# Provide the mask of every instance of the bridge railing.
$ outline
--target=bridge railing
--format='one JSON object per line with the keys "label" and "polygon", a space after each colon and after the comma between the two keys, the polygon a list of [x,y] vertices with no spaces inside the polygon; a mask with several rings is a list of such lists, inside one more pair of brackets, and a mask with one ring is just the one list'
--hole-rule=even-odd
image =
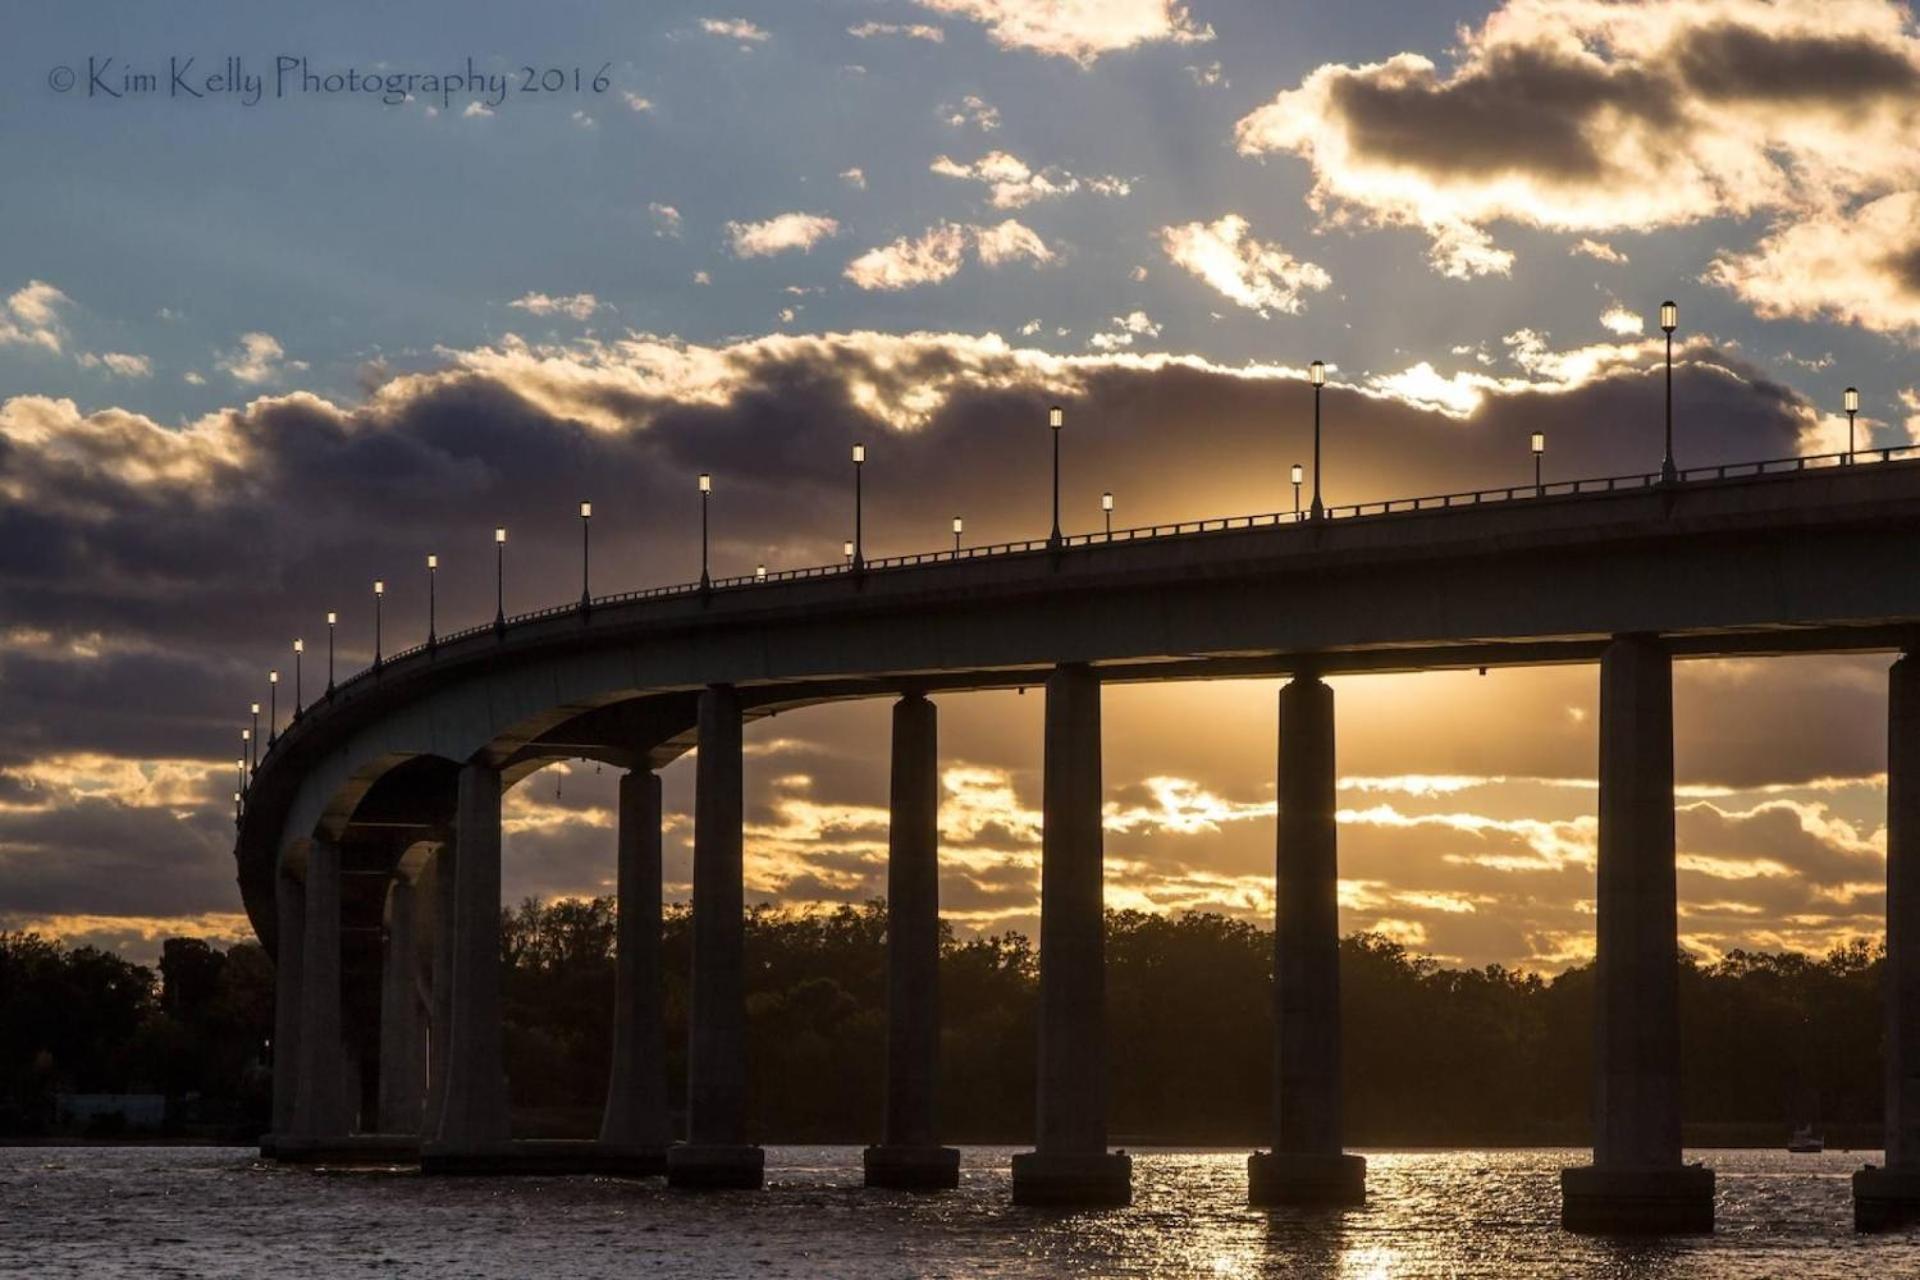
{"label": "bridge railing", "polygon": [[[905,568],[1284,525],[1311,525],[1318,522],[1305,509],[1277,512],[1204,519],[1064,535],[1057,545],[1048,539],[1031,539],[867,559],[857,571],[851,561],[652,587],[592,597],[585,609],[579,600],[506,617],[505,628],[640,601],[744,590],[764,585],[840,577]],[[1390,499],[1325,507],[1322,520],[1353,520],[1457,508],[1660,488],[1665,482],[1660,471],[1505,486],[1418,497]],[[1845,453],[1807,455],[1679,469],[1673,484],[1683,486],[1768,475],[1864,465],[1920,461],[1920,445],[1902,445]],[[381,663],[337,683],[343,690],[375,675],[384,666],[442,645],[501,629],[496,621],[454,631],[384,657]]]}

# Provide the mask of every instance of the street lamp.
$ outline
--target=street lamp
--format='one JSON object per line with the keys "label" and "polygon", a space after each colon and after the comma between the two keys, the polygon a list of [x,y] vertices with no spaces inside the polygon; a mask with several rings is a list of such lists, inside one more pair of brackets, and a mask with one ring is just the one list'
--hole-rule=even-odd
{"label": "street lamp", "polygon": [[1313,451],[1314,489],[1310,507],[1310,516],[1317,520],[1325,514],[1321,496],[1321,391],[1326,379],[1326,368],[1323,361],[1316,359],[1309,365],[1309,377],[1314,390],[1314,418]]}
{"label": "street lamp", "polygon": [[504,549],[507,539],[507,530],[505,526],[495,526],[494,539],[496,547],[496,600],[497,604],[495,626],[496,635],[503,635],[505,628],[504,601]]}
{"label": "street lamp", "polygon": [[767,570],[764,563],[756,564],[755,577],[756,582],[765,582],[767,579]]}
{"label": "street lamp", "polygon": [[1114,497],[1111,491],[1102,493],[1101,504],[1105,526],[1105,535],[1110,540],[1112,532],[1112,515],[1114,508]]}
{"label": "street lamp", "polygon": [[1048,419],[1053,441],[1053,518],[1049,546],[1056,549],[1062,544],[1060,518],[1060,432],[1064,422],[1064,409],[1057,405],[1049,408]]}
{"label": "street lamp", "polygon": [[373,661],[374,668],[378,670],[382,664],[382,605],[385,584],[383,580],[376,580],[373,584],[373,592],[375,607],[375,649]]}
{"label": "street lamp", "polygon": [[843,553],[849,570],[854,566],[855,550],[855,544],[850,540],[843,541]]}
{"label": "street lamp", "polygon": [[302,657],[304,650],[304,639],[296,638],[293,642],[293,652],[295,660],[295,703],[294,718],[296,719],[301,715],[303,707],[302,686]]}
{"label": "street lamp", "polygon": [[961,516],[957,515],[952,518],[951,529],[954,540],[954,550],[957,557],[961,549],[961,541],[964,530],[964,522]]}
{"label": "street lamp", "polygon": [[328,677],[327,692],[330,698],[334,687],[334,670],[335,632],[337,621],[337,612],[329,611],[326,616],[328,631]]}
{"label": "street lamp", "polygon": [[242,729],[241,733],[243,744],[243,750],[249,761],[249,772],[257,768],[257,749],[254,744],[256,734],[258,713],[258,704],[253,704],[253,710],[255,729]]}
{"label": "street lamp", "polygon": [[1543,493],[1542,478],[1542,461],[1545,449],[1545,433],[1540,431],[1536,431],[1531,434],[1530,444],[1534,462],[1536,495]]}
{"label": "street lamp", "polygon": [[1662,467],[1662,483],[1672,483],[1678,479],[1673,454],[1672,348],[1672,335],[1677,326],[1677,304],[1670,300],[1662,303],[1660,310],[1660,327],[1666,335],[1666,366],[1665,451]]}
{"label": "street lamp", "polygon": [[862,522],[863,518],[862,475],[866,454],[865,443],[854,443],[851,454],[855,472],[856,502],[856,519],[853,544],[852,566],[857,571],[864,569],[863,538]]}
{"label": "street lamp", "polygon": [[700,473],[698,477],[698,487],[701,499],[701,564],[700,587],[704,591],[710,587],[709,564],[708,513],[710,496],[712,489],[712,479],[710,473]]}
{"label": "street lamp", "polygon": [[279,673],[277,669],[271,669],[269,673],[270,696],[269,709],[269,735],[268,742],[270,748],[277,739],[277,688],[279,680]]}
{"label": "street lamp", "polygon": [[1846,456],[1847,465],[1852,465],[1855,461],[1855,419],[1859,405],[1859,394],[1856,388],[1849,386],[1844,393],[1844,407],[1848,417],[1849,427],[1849,435]]}
{"label": "street lamp", "polygon": [[1298,522],[1301,512],[1301,491],[1304,475],[1304,469],[1301,464],[1296,463],[1291,466],[1290,477],[1293,490],[1294,506],[1293,514]]}
{"label": "street lamp", "polygon": [[591,610],[591,598],[589,588],[589,572],[590,524],[592,513],[592,503],[583,499],[579,504],[582,533],[582,582],[581,611],[585,614]]}
{"label": "street lamp", "polygon": [[430,652],[437,647],[436,620],[436,583],[438,563],[437,553],[430,553],[425,557],[429,580],[429,631],[427,642]]}

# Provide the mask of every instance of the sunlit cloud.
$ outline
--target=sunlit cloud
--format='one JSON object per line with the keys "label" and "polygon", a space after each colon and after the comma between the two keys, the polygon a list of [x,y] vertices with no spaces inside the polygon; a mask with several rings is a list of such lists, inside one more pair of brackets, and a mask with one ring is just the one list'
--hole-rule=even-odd
{"label": "sunlit cloud", "polygon": [[508,307],[525,311],[535,316],[566,315],[577,320],[585,320],[591,317],[601,304],[594,294],[588,293],[556,296],[538,292],[530,292],[509,302]]}
{"label": "sunlit cloud", "polygon": [[866,21],[847,28],[848,34],[861,39],[892,36],[913,39],[934,43],[942,43],[945,39],[944,29],[928,24],[907,24],[871,21]]}
{"label": "sunlit cloud", "polygon": [[679,238],[683,223],[682,215],[674,205],[658,202],[648,204],[648,211],[654,223],[656,237]]}
{"label": "sunlit cloud", "polygon": [[702,18],[698,24],[704,33],[718,37],[740,41],[744,49],[754,43],[763,43],[772,39],[769,32],[750,21],[738,18]]}
{"label": "sunlit cloud", "polygon": [[1000,111],[977,95],[964,95],[957,104],[942,104],[938,112],[948,125],[955,128],[973,127],[984,133],[996,131],[1001,125]]}
{"label": "sunlit cloud", "polygon": [[53,354],[61,354],[64,334],[61,311],[71,305],[71,299],[60,289],[44,281],[32,280],[9,296],[0,310],[0,346],[14,345],[37,346]]}
{"label": "sunlit cloud", "polygon": [[1024,258],[1038,265],[1052,261],[1054,254],[1037,233],[1017,220],[1008,219],[994,225],[942,223],[913,238],[903,237],[862,254],[847,265],[843,275],[863,290],[895,291],[945,281],[959,272],[970,249],[983,265],[991,266]]}
{"label": "sunlit cloud", "polygon": [[[987,187],[991,205],[1001,209],[1015,209],[1039,201],[1071,194],[1083,188],[1082,180],[1058,168],[1035,170],[1011,153],[995,149],[974,162],[962,164],[943,154],[930,163],[930,171],[943,176],[979,182]],[[1124,196],[1131,191],[1127,180],[1109,177],[1087,179],[1085,188],[1103,195]]]}
{"label": "sunlit cloud", "polygon": [[769,256],[797,249],[806,253],[817,243],[838,233],[841,225],[832,217],[801,212],[786,212],[760,222],[728,222],[725,226],[731,250],[736,257],[747,258]]}
{"label": "sunlit cloud", "polygon": [[1264,315],[1273,310],[1295,315],[1304,309],[1304,293],[1327,289],[1332,279],[1322,267],[1299,260],[1275,243],[1264,243],[1253,236],[1246,218],[1230,213],[1211,223],[1196,222],[1160,228],[1161,246],[1169,258],[1231,301]]}
{"label": "sunlit cloud", "polygon": [[151,376],[153,367],[151,359],[143,355],[113,352],[97,353],[88,352],[78,355],[77,360],[82,367],[103,369],[118,376],[130,378],[145,378]]}
{"label": "sunlit cloud", "polygon": [[1089,67],[1101,56],[1151,42],[1186,44],[1214,39],[1212,27],[1192,20],[1186,5],[1173,0],[914,0],[925,9],[975,21],[986,27],[988,37],[999,47],[1070,59]]}
{"label": "sunlit cloud", "polygon": [[1765,5],[1723,0],[1597,4],[1587,0],[1509,0],[1476,28],[1465,29],[1450,71],[1414,51],[1364,65],[1326,64],[1239,122],[1235,139],[1243,154],[1296,154],[1313,167],[1311,202],[1328,222],[1417,227],[1429,234],[1435,269],[1457,277],[1508,272],[1513,254],[1494,245],[1489,229],[1502,222],[1569,232],[1636,230],[1763,213],[1825,216],[1854,197],[1909,189],[1920,176],[1920,66],[1905,7],[1882,0],[1795,0]]}
{"label": "sunlit cloud", "polygon": [[308,368],[307,362],[286,359],[286,351],[279,341],[268,333],[255,331],[242,334],[237,347],[218,356],[213,364],[239,382],[253,386],[277,381],[287,373],[302,371]]}

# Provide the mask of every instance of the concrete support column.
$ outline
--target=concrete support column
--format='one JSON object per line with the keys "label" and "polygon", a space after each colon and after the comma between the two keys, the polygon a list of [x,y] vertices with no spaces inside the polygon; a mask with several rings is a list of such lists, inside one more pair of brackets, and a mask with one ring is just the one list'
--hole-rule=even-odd
{"label": "concrete support column", "polygon": [[1013,1157],[1013,1198],[1016,1204],[1049,1205],[1125,1204],[1130,1200],[1130,1159],[1107,1151],[1106,1133],[1108,1092],[1105,1017],[1100,686],[1091,667],[1079,662],[1058,666],[1046,684],[1043,805],[1043,840],[1038,1109],[1037,1150]]}
{"label": "concrete support column", "polygon": [[306,869],[298,1065],[292,1131],[296,1144],[312,1147],[346,1137],[353,1124],[356,1098],[348,1093],[347,1058],[342,1044],[341,913],[341,859],[338,845],[316,839],[310,843]]}
{"label": "concrete support column", "polygon": [[739,698],[732,686],[717,685],[704,690],[698,701],[693,896],[693,947],[689,1020],[688,1142],[668,1151],[669,1186],[697,1189],[761,1187],[764,1169],[764,1151],[746,1142],[746,1040],[744,934],[742,724]]}
{"label": "concrete support column", "polygon": [[448,1059],[440,1125],[434,1144],[423,1152],[423,1169],[451,1172],[480,1167],[504,1153],[510,1138],[508,1094],[503,1065],[500,957],[501,819],[501,779],[498,770],[484,764],[468,764],[459,771],[455,819],[454,900]]}
{"label": "concrete support column", "polygon": [[1343,1151],[1334,698],[1332,688],[1312,674],[1302,674],[1286,684],[1279,695],[1279,755],[1277,789],[1275,975],[1275,1133],[1273,1150],[1249,1158],[1249,1201],[1254,1205],[1364,1203],[1366,1161]]}
{"label": "concrete support column", "polygon": [[1676,888],[1671,658],[1653,636],[1626,636],[1613,640],[1601,658],[1598,864],[1597,889],[1595,1150],[1593,1165],[1562,1170],[1563,1227],[1580,1233],[1711,1231],[1713,1223],[1713,1173],[1682,1162],[1680,1123],[1677,900]]}
{"label": "concrete support column", "polygon": [[888,1044],[886,1109],[882,1144],[864,1152],[865,1182],[870,1186],[910,1189],[952,1188],[959,1184],[959,1150],[938,1145],[936,1134],[936,1088],[939,1052],[938,752],[936,707],[922,695],[910,694],[893,708],[888,880]]}
{"label": "concrete support column", "polygon": [[383,1134],[419,1134],[424,1106],[425,1029],[416,978],[418,938],[418,886],[402,878],[395,878],[388,891],[381,977],[381,1028],[378,1093],[378,1128]]}
{"label": "concrete support column", "polygon": [[277,1139],[292,1132],[298,1076],[302,1001],[301,997],[306,906],[304,885],[282,869],[275,877],[277,933],[274,1037],[272,1047],[273,1090],[271,1131],[262,1144],[262,1156],[272,1156]]}
{"label": "concrete support column", "polygon": [[1889,674],[1889,694],[1885,1020],[1884,1168],[1864,1167],[1853,1178],[1856,1228],[1879,1231],[1920,1222],[1920,656],[1909,651],[1893,664]]}
{"label": "concrete support column", "polygon": [[447,840],[435,852],[424,876],[429,910],[432,952],[429,982],[428,1068],[426,1105],[422,1131],[423,1138],[432,1141],[441,1130],[449,1060],[451,1053],[452,981],[455,932],[456,842]]}
{"label": "concrete support column", "polygon": [[663,1173],[671,1136],[664,1054],[661,947],[662,913],[661,783],[658,775],[643,766],[627,773],[619,782],[616,969],[613,1059],[600,1139],[606,1158],[617,1158],[625,1172]]}

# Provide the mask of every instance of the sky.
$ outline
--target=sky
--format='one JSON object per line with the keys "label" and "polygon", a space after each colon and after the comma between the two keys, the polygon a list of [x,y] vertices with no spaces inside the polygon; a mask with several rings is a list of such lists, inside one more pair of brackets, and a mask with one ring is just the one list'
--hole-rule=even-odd
{"label": "sky", "polygon": [[[1529,433],[1545,431],[1550,479],[1656,470],[1663,422],[1661,299],[1674,298],[1676,451],[1681,466],[1844,448],[1843,387],[1860,387],[1862,446],[1920,442],[1920,31],[1906,6],[1875,0],[1509,0],[1502,4],[1168,0],[821,0],[817,3],[144,4],[77,0],[12,15],[0,70],[0,924],[152,957],[164,936],[247,937],[232,862],[232,766],[248,707],[305,638],[304,693],[323,685],[324,613],[338,610],[341,673],[371,657],[371,581],[384,578],[387,647],[424,636],[426,553],[438,553],[441,630],[492,616],[492,526],[511,527],[508,610],[562,602],[575,592],[578,500],[594,501],[595,592],[687,581],[698,573],[698,471],[714,473],[714,572],[831,563],[852,525],[848,445],[865,441],[868,554],[938,549],[959,514],[973,543],[1043,535],[1048,521],[1046,405],[1063,403],[1065,525],[1093,529],[1110,490],[1118,526],[1292,508],[1286,468],[1310,455],[1309,360],[1327,361],[1325,497],[1342,503],[1530,481]],[[1337,679],[1342,929],[1375,929],[1447,962],[1554,971],[1592,956],[1597,670],[1573,667]],[[1886,655],[1680,663],[1675,680],[1682,943],[1707,960],[1737,948],[1818,950],[1883,931]],[[1108,905],[1271,917],[1275,683],[1112,687],[1104,697]],[[878,701],[795,712],[748,727],[749,899],[824,907],[884,893],[888,709]],[[941,697],[943,907],[959,932],[1036,931],[1041,700],[1036,690]],[[506,898],[612,892],[614,777],[577,761],[539,772],[507,796]],[[668,897],[688,894],[692,760],[666,769]]]}

